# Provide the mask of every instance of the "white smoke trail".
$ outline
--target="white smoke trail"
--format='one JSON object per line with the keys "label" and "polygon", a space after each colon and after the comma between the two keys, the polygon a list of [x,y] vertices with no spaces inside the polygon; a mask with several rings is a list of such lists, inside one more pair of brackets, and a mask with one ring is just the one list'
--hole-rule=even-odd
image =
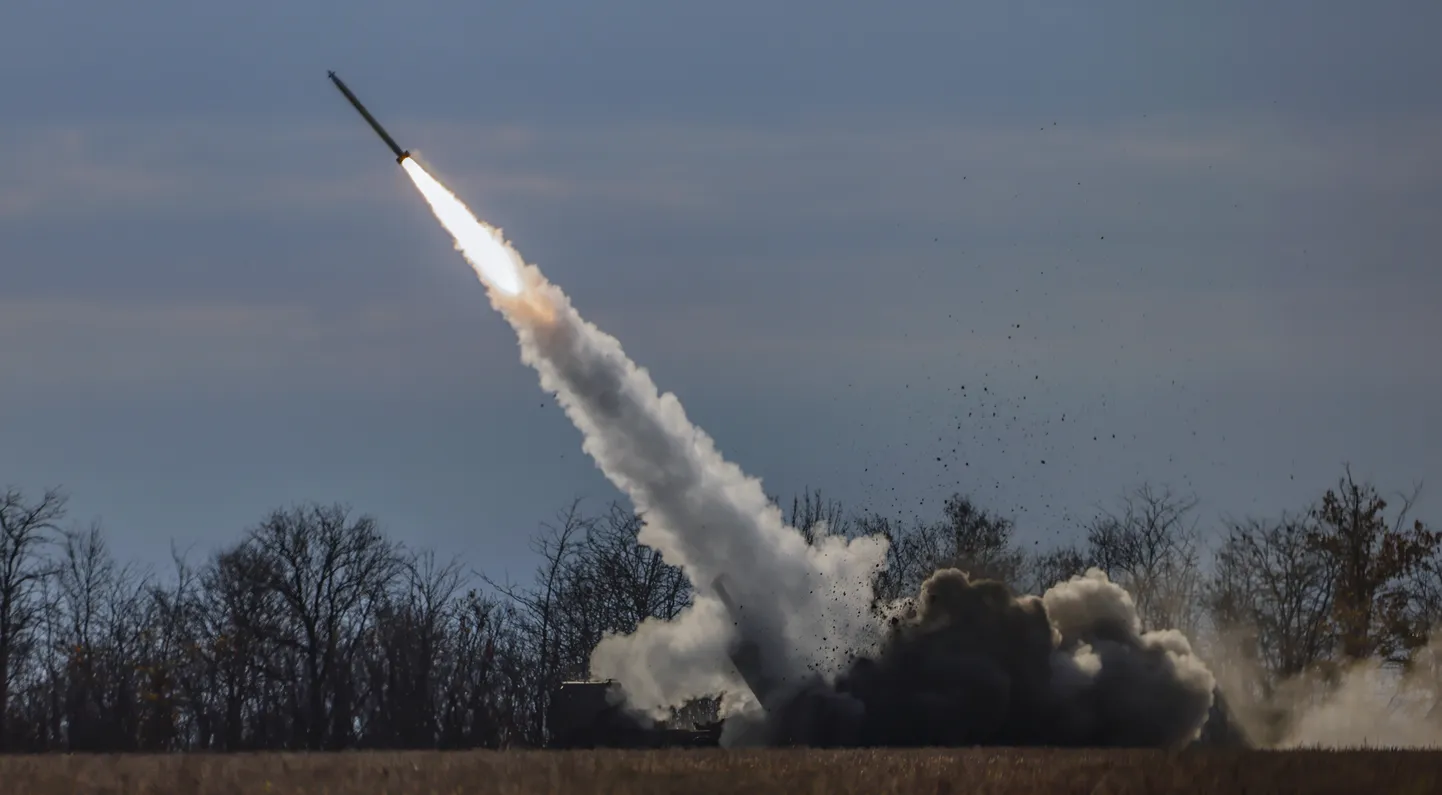
{"label": "white smoke trail", "polygon": [[491,301],[517,332],[523,361],[539,372],[541,387],[552,393],[584,437],[583,447],[610,481],[628,495],[644,521],[638,540],[660,551],[667,562],[681,566],[699,591],[695,605],[672,622],[648,622],[630,636],[605,638],[592,656],[593,675],[618,679],[634,707],[656,710],[698,696],[737,690],[725,650],[733,635],[732,619],[708,588],[717,576],[725,574],[732,595],[764,631],[758,638],[770,676],[795,680],[810,670],[826,674],[839,671],[848,650],[870,646],[877,628],[869,612],[871,576],[884,564],[885,542],[877,537],[850,541],[831,537],[809,546],[766,497],[760,482],[723,458],[708,435],[692,424],[674,394],[661,394],[647,372],[629,360],[618,341],[582,318],[562,291],[521,258],[496,229],[484,224],[417,164],[407,158],[403,166],[490,291]]}

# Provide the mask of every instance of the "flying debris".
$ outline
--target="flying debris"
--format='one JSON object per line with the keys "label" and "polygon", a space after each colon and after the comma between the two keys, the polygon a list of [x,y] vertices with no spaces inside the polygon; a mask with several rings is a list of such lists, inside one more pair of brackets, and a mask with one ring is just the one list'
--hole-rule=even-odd
{"label": "flying debris", "polygon": [[338,76],[334,71],[328,71],[329,78],[363,117],[392,151],[395,155],[397,163],[401,163],[410,156],[409,151],[402,149],[371,114]]}

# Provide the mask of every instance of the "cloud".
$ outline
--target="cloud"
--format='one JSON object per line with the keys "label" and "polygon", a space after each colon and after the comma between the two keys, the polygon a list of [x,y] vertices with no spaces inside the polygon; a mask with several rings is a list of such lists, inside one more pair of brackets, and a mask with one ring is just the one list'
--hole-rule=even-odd
{"label": "cloud", "polygon": [[[195,120],[183,122],[18,125],[11,155],[0,163],[0,219],[32,221],[93,216],[165,215],[176,219],[229,214],[333,216],[342,213],[391,208],[402,194],[380,146],[360,123],[267,125]],[[544,161],[550,154],[527,145],[537,136],[517,128],[475,126],[454,138],[484,141],[485,153],[500,164],[468,168],[463,179],[483,185],[486,195],[501,200],[586,200],[669,201],[674,194],[651,192],[632,181],[601,182],[547,168]],[[475,145],[458,140],[456,145],[470,149]],[[444,160],[436,170],[446,173]]]}
{"label": "cloud", "polygon": [[[400,119],[391,122],[482,215],[515,223],[519,248],[572,288],[585,310],[649,358],[726,361],[745,354],[756,367],[842,369],[876,378],[938,358],[973,365],[1039,368],[1083,381],[1181,371],[1194,378],[1320,378],[1336,357],[1362,364],[1379,350],[1413,363],[1426,359],[1423,341],[1440,337],[1438,316],[1419,299],[1437,280],[1429,253],[1438,241],[1429,220],[1442,202],[1442,155],[1431,143],[1442,124],[1432,116],[1322,125],[1274,117],[1161,117],[1038,127],[976,122],[941,124],[887,117],[840,125],[732,126],[616,123],[549,127]],[[481,308],[451,294],[469,277],[459,261],[436,282],[405,257],[455,257],[362,124],[343,113],[335,123],[265,125],[210,121],[21,127],[14,157],[0,163],[0,222],[89,224],[143,216],[153,224],[125,250],[66,248],[80,262],[61,270],[39,236],[7,249],[8,265],[24,273],[0,307],[1,362],[34,386],[274,382],[275,386],[346,380],[378,367],[415,377],[450,378],[481,344],[507,362],[513,353],[503,333],[472,342]],[[191,228],[197,216],[215,223],[262,219],[219,248]],[[415,212],[423,251],[411,239],[369,230],[396,211]],[[141,285],[124,294],[87,290],[86,269]],[[179,264],[203,248],[206,265],[184,271],[190,291],[173,295]],[[1426,368],[1398,366],[1381,376],[1415,384]],[[318,262],[297,265],[295,250]],[[243,272],[247,293],[233,294]]]}
{"label": "cloud", "polygon": [[[774,127],[614,122],[546,127],[399,119],[393,126],[445,177],[495,200],[620,201],[630,206],[724,213],[741,199],[786,200],[789,214],[834,216],[873,213],[880,198],[901,212],[938,214],[1011,207],[1004,199],[1042,187],[1052,190],[1079,178],[1093,199],[1120,195],[1144,185],[1237,181],[1263,189],[1327,186],[1339,190],[1410,190],[1434,188],[1442,175],[1442,156],[1432,144],[1442,132],[1442,117],[1398,118],[1382,122],[1321,124],[1306,120],[1259,116],[1226,118],[1177,116],[1036,126],[987,122],[942,124],[903,118]],[[389,207],[396,192],[380,146],[359,122],[346,117],[327,123],[254,124],[229,119],[122,123],[15,125],[10,156],[0,163],[0,217],[29,218],[84,212],[216,213],[263,209],[323,213],[364,205]],[[972,183],[966,194],[956,192],[962,176]]]}
{"label": "cloud", "polygon": [[78,301],[0,301],[0,369],[7,373],[7,398],[77,391],[138,394],[241,391],[250,394],[289,394],[364,390],[373,395],[413,391],[413,384],[426,381],[430,389],[471,382],[490,360],[513,361],[514,343],[500,336],[481,334],[464,319],[401,303],[321,309],[301,304],[157,303]]}

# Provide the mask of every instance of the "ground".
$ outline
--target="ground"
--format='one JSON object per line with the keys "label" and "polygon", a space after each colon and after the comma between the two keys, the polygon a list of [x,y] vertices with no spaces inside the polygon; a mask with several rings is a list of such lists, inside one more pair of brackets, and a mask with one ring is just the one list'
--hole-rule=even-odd
{"label": "ground", "polygon": [[771,793],[833,795],[907,793],[959,795],[1128,795],[1144,793],[1214,793],[1230,795],[1277,793],[1321,793],[1383,795],[1434,795],[1442,791],[1442,753],[1410,751],[1163,752],[992,748],[974,749],[820,751],[798,750],[726,751],[715,749],[679,751],[461,752],[132,756],[61,755],[0,757],[0,789],[17,795],[104,794],[230,795],[239,793],[381,795],[587,793],[638,795],[642,793]]}

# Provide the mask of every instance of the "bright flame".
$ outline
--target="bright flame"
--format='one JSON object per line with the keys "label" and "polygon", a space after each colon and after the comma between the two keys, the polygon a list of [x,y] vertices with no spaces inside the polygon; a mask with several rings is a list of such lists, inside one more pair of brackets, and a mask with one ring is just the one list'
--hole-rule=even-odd
{"label": "bright flame", "polygon": [[521,275],[514,253],[505,243],[499,231],[479,221],[463,202],[441,184],[410,157],[406,157],[400,163],[429,205],[440,222],[456,241],[456,247],[470,263],[482,281],[509,296],[518,295],[522,289]]}

